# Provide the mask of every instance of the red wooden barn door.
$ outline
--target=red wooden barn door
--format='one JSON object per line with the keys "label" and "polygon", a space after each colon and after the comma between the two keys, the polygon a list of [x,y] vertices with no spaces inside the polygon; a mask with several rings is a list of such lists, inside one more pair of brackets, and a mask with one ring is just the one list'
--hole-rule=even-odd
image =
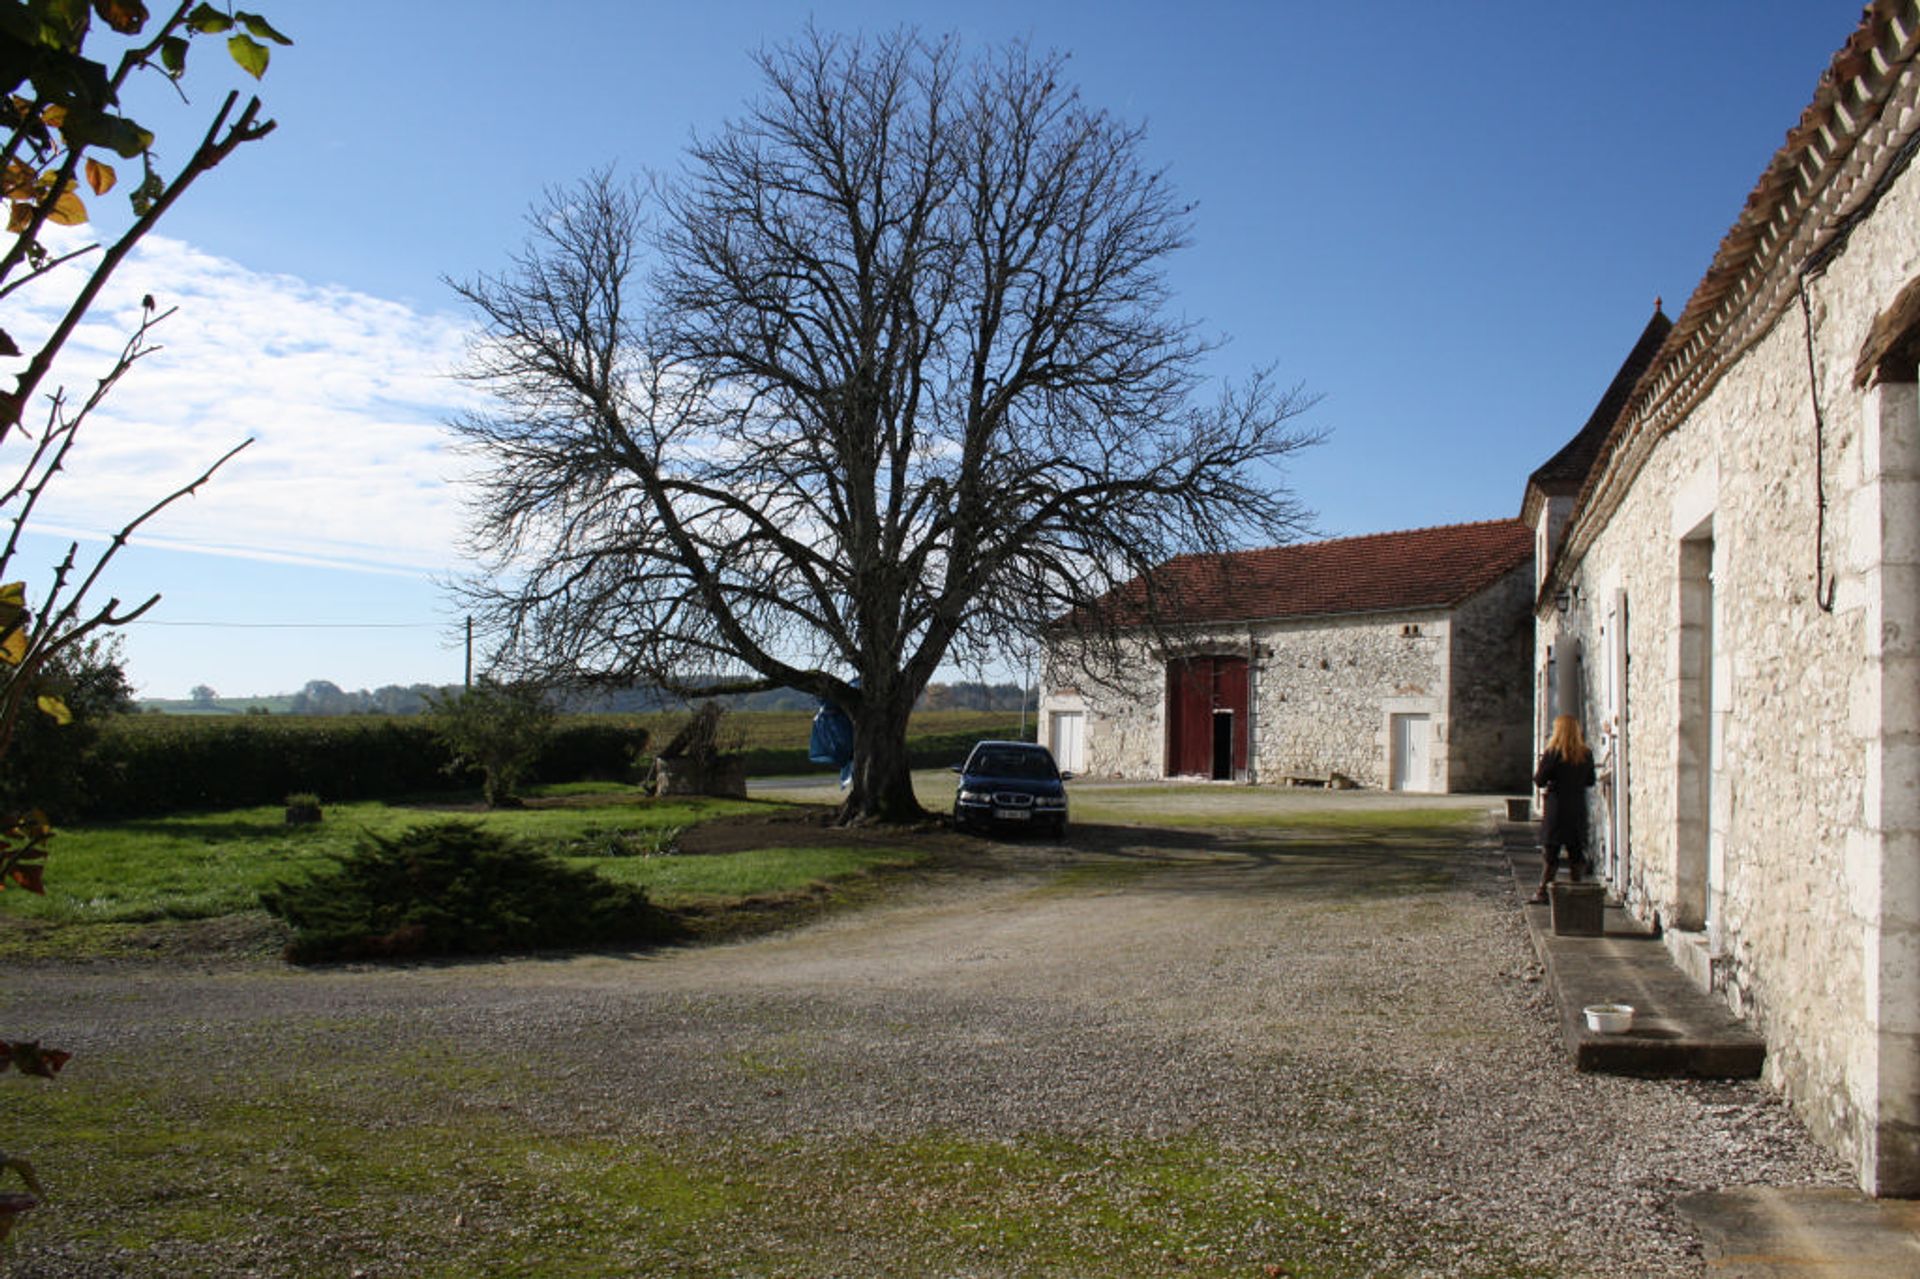
{"label": "red wooden barn door", "polygon": [[1167,696],[1167,774],[1228,779],[1244,776],[1247,768],[1249,683],[1248,664],[1245,658],[1198,656],[1169,661]]}

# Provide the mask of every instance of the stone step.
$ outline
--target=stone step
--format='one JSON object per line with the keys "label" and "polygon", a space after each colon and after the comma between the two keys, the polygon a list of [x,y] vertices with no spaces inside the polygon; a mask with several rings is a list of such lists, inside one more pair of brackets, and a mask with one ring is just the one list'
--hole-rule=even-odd
{"label": "stone step", "polygon": [[[1653,1077],[1758,1078],[1765,1060],[1765,1042],[1716,998],[1698,987],[1680,971],[1660,939],[1615,904],[1605,906],[1600,936],[1555,935],[1549,905],[1523,904],[1529,931],[1559,1013],[1563,1039],[1577,1071]],[[1636,1009],[1631,1030],[1606,1035],[1588,1028],[1584,1010],[1588,1005],[1626,1003]],[[1525,901],[1539,881],[1538,856],[1509,849],[1517,891]]]}

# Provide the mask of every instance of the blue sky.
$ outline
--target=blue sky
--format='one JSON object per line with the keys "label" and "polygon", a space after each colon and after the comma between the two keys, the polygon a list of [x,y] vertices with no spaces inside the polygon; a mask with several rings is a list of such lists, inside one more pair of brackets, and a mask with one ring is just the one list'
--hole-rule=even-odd
{"label": "blue sky", "polygon": [[[443,280],[498,269],[522,240],[524,211],[540,192],[612,163],[632,172],[675,169],[688,136],[720,127],[758,87],[748,51],[792,36],[809,14],[825,30],[883,29],[906,21],[980,45],[1016,37],[1065,51],[1086,99],[1148,126],[1147,154],[1197,206],[1195,244],[1169,266],[1180,307],[1229,342],[1213,361],[1222,377],[1267,365],[1324,397],[1311,419],[1332,435],[1287,474],[1329,536],[1515,515],[1526,475],[1579,428],[1661,295],[1676,315],[1859,12],[1858,0],[1704,0],[1553,6],[1530,3],[989,3],[651,4],[260,0],[296,46],[277,51],[260,92],[280,129],[196,187],[122,279],[66,368],[77,385],[146,291],[180,306],[156,355],[114,394],[45,529],[94,538],[249,434],[258,440],[201,495],[164,515],[118,564],[110,588],[124,599],[159,591],[163,603],[125,638],[130,674],[145,696],[179,696],[202,682],[229,696],[289,691],[316,677],[350,688],[461,679],[459,620],[440,583],[461,570],[458,471],[438,423],[472,400],[452,378],[468,322]],[[203,109],[236,77],[206,48],[188,78]],[[188,118],[160,105],[141,115],[179,150]],[[50,564],[59,548],[42,538],[25,563]]]}

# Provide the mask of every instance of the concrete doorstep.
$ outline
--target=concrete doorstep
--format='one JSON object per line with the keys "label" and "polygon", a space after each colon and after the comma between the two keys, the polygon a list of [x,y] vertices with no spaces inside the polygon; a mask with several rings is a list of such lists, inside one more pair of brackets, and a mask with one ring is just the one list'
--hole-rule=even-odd
{"label": "concrete doorstep", "polygon": [[1840,1189],[1748,1187],[1725,1191],[1690,1194],[1676,1201],[1675,1208],[1703,1238],[1708,1274],[1723,1279],[1882,1279],[1920,1275],[1920,1202],[1909,1200],[1873,1200],[1854,1191]]}
{"label": "concrete doorstep", "polygon": [[[1554,932],[1551,905],[1522,904],[1531,937],[1559,1012],[1563,1038],[1579,1071],[1653,1077],[1758,1078],[1765,1059],[1765,1042],[1716,999],[1699,989],[1679,970],[1659,939],[1616,904],[1605,905],[1599,935],[1564,935]],[[1517,845],[1504,830],[1517,888],[1524,904],[1539,882],[1540,866],[1538,847]],[[1589,1028],[1584,1009],[1601,1004],[1627,1004],[1635,1010],[1629,1031],[1604,1034]],[[1519,828],[1531,838],[1531,827]]]}
{"label": "concrete doorstep", "polygon": [[[1576,1069],[1585,1072],[1671,1078],[1757,1078],[1765,1059],[1764,1041],[1682,973],[1658,938],[1614,903],[1605,906],[1598,936],[1556,935],[1550,906],[1527,902],[1540,880],[1540,855],[1531,823],[1503,822],[1500,829],[1528,927],[1558,1012],[1564,1040]],[[1920,1201],[1871,1199],[1855,1191],[1825,1188],[1742,1187],[1682,1196],[1674,1207],[1703,1240],[1706,1273],[1718,1279],[1880,1279],[1920,1275]],[[1636,1009],[1630,1031],[1604,1035],[1588,1029],[1584,1009],[1602,1003],[1628,1003]]]}

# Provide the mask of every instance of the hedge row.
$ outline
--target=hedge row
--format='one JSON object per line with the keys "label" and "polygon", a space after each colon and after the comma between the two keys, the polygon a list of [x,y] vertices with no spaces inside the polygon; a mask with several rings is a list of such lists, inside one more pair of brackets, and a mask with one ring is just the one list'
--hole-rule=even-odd
{"label": "hedge row", "polygon": [[[327,802],[383,798],[478,784],[478,774],[451,778],[446,770],[450,755],[435,738],[430,723],[422,718],[249,716],[225,719],[143,716],[112,722],[89,758],[86,794],[96,797],[89,814],[54,815],[58,821],[83,816],[135,816],[190,809],[216,809],[281,803],[290,792],[313,792]],[[646,747],[647,735],[632,717],[569,717],[561,721],[541,754],[531,781],[634,780],[635,755]]]}
{"label": "hedge row", "polygon": [[[111,720],[84,765],[82,793],[93,798],[85,812],[53,813],[56,821],[278,804],[290,793],[312,792],[326,802],[392,798],[479,784],[478,774],[451,778],[445,770],[450,756],[422,717],[341,716],[333,717],[262,716],[206,717],[140,715]],[[562,716],[528,781],[539,782],[590,780],[639,781],[636,760],[649,744],[662,745],[685,716]],[[741,733],[750,775],[762,776],[821,771],[805,757],[808,716],[768,714],[729,716],[729,725]],[[935,713],[917,718],[909,744],[910,766],[922,768],[958,763],[978,738],[1017,735],[1019,721],[971,714]]]}

